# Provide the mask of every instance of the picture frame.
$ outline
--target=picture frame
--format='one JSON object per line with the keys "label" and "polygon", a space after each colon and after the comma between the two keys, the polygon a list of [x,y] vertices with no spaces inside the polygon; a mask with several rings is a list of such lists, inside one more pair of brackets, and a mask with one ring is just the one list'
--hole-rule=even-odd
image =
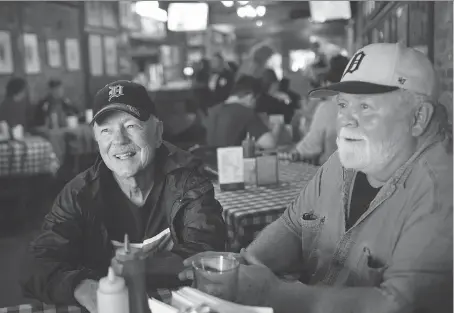
{"label": "picture frame", "polygon": [[91,75],[96,76],[101,76],[104,74],[103,57],[102,36],[95,34],[90,34],[88,39],[89,51],[89,61],[90,71]]}
{"label": "picture frame", "polygon": [[10,33],[7,31],[0,31],[0,74],[10,74],[14,72],[14,64],[12,55],[12,51],[11,38]]}
{"label": "picture frame", "polygon": [[23,34],[24,52],[25,74],[35,74],[40,73],[41,69],[40,59],[38,45],[38,39],[36,34],[30,33]]}
{"label": "picture frame", "polygon": [[118,59],[117,46],[116,37],[110,36],[104,36],[104,45],[105,67],[105,71],[108,76],[114,76],[118,75]]}
{"label": "picture frame", "polygon": [[60,44],[58,40],[54,39],[50,39],[48,40],[47,41],[47,47],[48,65],[53,68],[57,68],[61,67],[61,55]]}
{"label": "picture frame", "polygon": [[65,43],[66,63],[68,71],[75,71],[80,70],[80,56],[79,43],[77,39],[75,38],[66,38]]}

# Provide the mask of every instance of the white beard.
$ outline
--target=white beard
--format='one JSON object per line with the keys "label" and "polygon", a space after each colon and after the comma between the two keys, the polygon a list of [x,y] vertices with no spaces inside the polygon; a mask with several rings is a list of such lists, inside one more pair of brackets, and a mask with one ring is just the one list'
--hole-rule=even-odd
{"label": "white beard", "polygon": [[[390,140],[386,142],[371,143],[371,141],[365,136],[356,134],[353,131],[342,128],[337,139],[338,153],[341,163],[345,168],[357,170],[367,173],[372,173],[380,171],[388,164],[396,154],[397,151],[395,143]],[[363,139],[360,141],[356,141],[352,142],[345,139],[346,138],[350,138]]]}

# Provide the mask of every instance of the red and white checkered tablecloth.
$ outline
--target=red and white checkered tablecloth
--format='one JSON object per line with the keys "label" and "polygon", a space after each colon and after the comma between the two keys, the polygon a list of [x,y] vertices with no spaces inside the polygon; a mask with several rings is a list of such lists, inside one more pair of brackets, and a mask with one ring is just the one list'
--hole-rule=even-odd
{"label": "red and white checkered tablecloth", "polygon": [[304,163],[293,163],[280,161],[279,164],[279,180],[280,182],[278,186],[246,186],[245,190],[231,191],[220,191],[219,185],[215,185],[215,189],[216,199],[220,202],[224,209],[223,214],[227,225],[229,240],[229,245],[232,250],[237,250],[242,246],[249,243],[251,234],[247,233],[250,228],[255,233],[274,221],[280,217],[285,210],[286,206],[294,199],[315,174],[319,167]]}
{"label": "red and white checkered tablecloth", "polygon": [[0,176],[23,175],[54,174],[60,165],[51,145],[47,140],[37,136],[29,136],[19,141],[15,140],[9,141],[4,141],[0,142]]}
{"label": "red and white checkered tablecloth", "polygon": [[[0,313],[88,313],[87,310],[79,306],[57,305],[50,305],[42,303],[40,304],[26,304],[15,306],[10,307],[0,308]],[[171,296],[171,290],[167,289],[158,289],[158,300],[159,300],[165,303],[170,304]]]}

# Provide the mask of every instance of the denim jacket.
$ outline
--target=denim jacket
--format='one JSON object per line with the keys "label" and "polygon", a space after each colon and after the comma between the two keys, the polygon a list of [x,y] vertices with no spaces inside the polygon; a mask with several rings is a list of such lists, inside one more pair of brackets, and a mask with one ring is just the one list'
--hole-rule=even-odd
{"label": "denim jacket", "polygon": [[441,312],[438,308],[442,301],[452,302],[453,236],[453,166],[452,156],[447,152],[440,139],[434,137],[426,142],[394,175],[381,189],[365,213],[350,229],[346,230],[346,224],[356,172],[342,168],[337,152],[321,167],[316,175],[276,223],[283,225],[279,229],[283,232],[289,231],[301,239],[301,262],[304,269],[305,283],[313,285],[360,287],[376,287],[389,301],[389,312]]}

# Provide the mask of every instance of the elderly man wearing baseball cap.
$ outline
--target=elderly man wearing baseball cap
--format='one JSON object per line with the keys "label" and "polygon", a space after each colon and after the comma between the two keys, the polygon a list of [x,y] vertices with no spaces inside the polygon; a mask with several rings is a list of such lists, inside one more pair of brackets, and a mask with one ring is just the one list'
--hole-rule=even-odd
{"label": "elderly man wearing baseball cap", "polygon": [[117,81],[107,85],[98,92],[94,99],[93,131],[99,147],[100,157],[95,164],[68,183],[58,196],[50,212],[45,219],[41,234],[31,243],[31,250],[35,261],[31,277],[25,285],[26,293],[46,303],[73,304],[77,301],[91,312],[96,312],[96,292],[98,279],[106,275],[116,244],[123,242],[126,233],[131,243],[141,244],[146,240],[170,229],[169,244],[159,245],[167,247],[166,251],[157,251],[148,262],[148,288],[163,287],[179,282],[177,275],[183,267],[182,261],[191,255],[206,250],[222,251],[225,247],[226,231],[220,204],[215,200],[212,182],[201,173],[201,163],[189,154],[162,140],[163,125],[156,116],[155,106],[143,86],[129,81]]}
{"label": "elderly man wearing baseball cap", "polygon": [[[238,302],[272,306],[276,312],[381,312],[452,312],[453,228],[453,179],[452,154],[447,153],[444,130],[443,111],[437,101],[437,78],[432,64],[422,53],[399,44],[380,43],[369,45],[357,51],[347,66],[340,82],[314,90],[310,96],[334,96],[338,105],[337,121],[338,151],[326,162],[279,219],[267,227],[241,255],[245,264],[240,267]],[[277,277],[293,270],[301,274],[299,282],[283,281]]]}

